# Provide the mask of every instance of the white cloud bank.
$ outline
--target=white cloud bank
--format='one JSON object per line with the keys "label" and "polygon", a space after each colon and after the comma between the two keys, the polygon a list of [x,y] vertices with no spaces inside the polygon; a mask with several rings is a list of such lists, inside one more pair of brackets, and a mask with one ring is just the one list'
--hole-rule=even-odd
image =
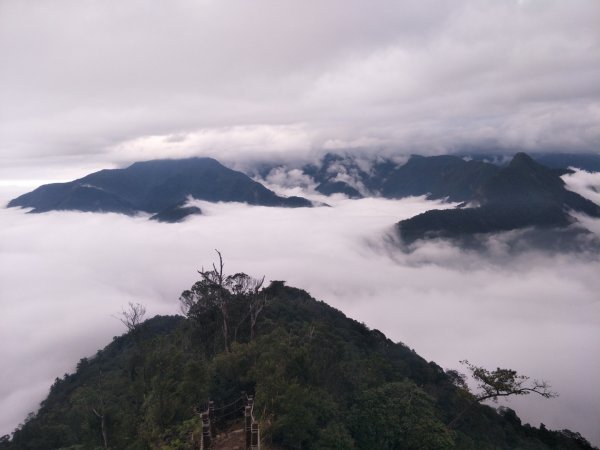
{"label": "white cloud bank", "polygon": [[564,175],[562,178],[565,182],[569,190],[577,193],[600,205],[600,172],[588,172],[578,169],[572,169],[575,173]]}
{"label": "white cloud bank", "polygon": [[0,433],[8,432],[41,402],[54,378],[74,369],[79,358],[91,355],[124,330],[112,316],[130,301],[145,303],[150,314],[177,313],[179,294],[195,282],[197,268],[211,264],[216,247],[224,254],[227,272],[241,271],[287,281],[338,308],[350,316],[414,348],[419,354],[449,369],[465,358],[488,367],[510,367],[536,378],[548,379],[561,396],[551,401],[533,397],[510,403],[524,420],[554,428],[569,428],[581,432],[589,439],[599,443],[600,392],[597,388],[600,377],[600,277],[600,261],[594,256],[524,254],[501,263],[440,244],[429,244],[410,255],[390,250],[383,238],[395,222],[430,208],[435,204],[418,198],[395,201],[376,199],[352,200],[328,199],[333,208],[283,209],[230,204],[200,203],[206,214],[174,225],[110,214],[56,213],[29,216],[18,210],[0,210],[0,308],[0,358],[3,362],[0,383]]}

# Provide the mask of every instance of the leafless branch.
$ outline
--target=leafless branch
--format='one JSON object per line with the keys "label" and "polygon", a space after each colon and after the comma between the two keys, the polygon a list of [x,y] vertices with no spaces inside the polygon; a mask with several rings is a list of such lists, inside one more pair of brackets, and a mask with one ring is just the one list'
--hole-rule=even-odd
{"label": "leafless branch", "polygon": [[138,326],[143,322],[146,312],[145,306],[139,303],[135,303],[129,302],[128,304],[129,306],[127,310],[123,308],[120,317],[114,316],[126,327],[129,332],[137,330]]}

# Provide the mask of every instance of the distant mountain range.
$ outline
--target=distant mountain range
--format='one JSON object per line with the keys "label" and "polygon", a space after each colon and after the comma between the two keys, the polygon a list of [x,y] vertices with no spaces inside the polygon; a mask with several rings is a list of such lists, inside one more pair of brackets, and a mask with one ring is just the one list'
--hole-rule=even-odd
{"label": "distant mountain range", "polygon": [[[429,199],[447,199],[451,201],[467,201],[476,196],[476,190],[510,161],[505,154],[476,154],[427,156],[413,155],[406,161],[398,162],[393,159],[382,157],[368,159],[356,155],[328,153],[315,163],[302,166],[301,171],[312,178],[316,185],[316,190],[325,195],[344,194],[350,198],[358,198],[372,196],[380,196],[386,198],[397,198],[426,195]],[[594,154],[535,154],[530,157],[560,175],[566,174],[571,166],[591,172],[600,171],[600,155]],[[274,167],[267,164],[262,166],[258,174],[265,179]]]}
{"label": "distant mountain range", "polygon": [[[600,154],[586,153],[533,153],[529,155],[537,162],[551,169],[566,169],[572,167],[591,172],[600,172]],[[501,165],[507,161],[507,155],[502,153],[470,153],[472,154],[457,155],[472,159],[495,163]]]}
{"label": "distant mountain range", "polygon": [[228,168],[211,158],[191,158],[175,160],[156,160],[136,163],[124,169],[103,170],[70,182],[44,185],[9,202],[8,207],[33,208],[31,212],[38,213],[56,210],[71,210],[91,212],[113,212],[131,215],[141,212],[153,213],[152,219],[170,222],[179,221],[191,214],[201,214],[200,208],[183,206],[189,197],[214,202],[243,202],[254,205],[289,207],[309,207],[313,204],[307,199],[296,197],[281,197],[246,175]]}
{"label": "distant mountain range", "polygon": [[485,163],[479,163],[478,169],[471,172],[463,172],[466,177],[451,185],[462,188],[453,192],[455,200],[466,200],[478,206],[443,210],[431,210],[398,223],[398,229],[404,241],[408,243],[427,238],[458,238],[481,233],[489,233],[533,227],[544,229],[562,229],[576,222],[570,212],[584,213],[591,217],[600,217],[600,206],[574,192],[567,190],[558,172],[541,165],[524,153],[518,153],[507,166],[490,170]]}
{"label": "distant mountain range", "polygon": [[[391,199],[412,196],[425,196],[429,199],[439,199],[462,203],[458,209],[432,210],[400,222],[397,227],[404,243],[412,243],[419,239],[440,238],[465,239],[481,234],[535,227],[540,233],[527,235],[528,239],[539,241],[540,246],[561,245],[573,242],[586,231],[569,226],[577,221],[570,212],[584,213],[592,217],[600,217],[600,206],[566,189],[561,177],[574,167],[593,172],[600,170],[600,155],[588,154],[537,154],[532,157],[519,152],[509,161],[505,155],[486,154],[425,156],[413,155],[402,164],[386,158],[367,159],[356,156],[329,153],[316,163],[302,166],[302,173],[311,177],[315,181],[317,191],[326,195],[343,194],[351,198],[377,196]],[[268,171],[263,167],[262,176],[268,177]]]}
{"label": "distant mountain range", "polygon": [[[524,153],[517,153],[507,165],[504,159],[491,156],[487,162],[476,155],[471,158],[447,155],[425,157],[414,155],[402,164],[383,158],[368,160],[346,155],[327,154],[316,164],[304,165],[301,170],[316,183],[316,190],[326,195],[340,193],[352,198],[379,196],[392,199],[410,196],[425,196],[430,199],[441,199],[461,203],[460,208],[429,211],[398,223],[397,228],[404,242],[409,244],[419,239],[436,238],[456,238],[533,227],[540,229],[565,229],[576,221],[570,212],[584,213],[591,217],[600,217],[600,206],[567,189],[560,176],[568,171],[566,167],[580,165],[592,170],[596,161],[595,155],[537,155],[553,164],[552,168],[543,165]],[[211,158],[192,158],[188,159],[139,162],[123,169],[103,170],[71,182],[44,185],[11,201],[7,206],[31,208],[36,213],[57,210],[70,210],[121,213],[131,215],[141,212],[152,214],[151,219],[166,222],[178,222],[190,215],[202,213],[199,207],[185,205],[189,198],[217,202],[243,202],[254,205],[289,207],[312,207],[310,200],[299,197],[281,197],[245,174],[228,168]],[[274,166],[264,165],[257,174],[267,179]]]}

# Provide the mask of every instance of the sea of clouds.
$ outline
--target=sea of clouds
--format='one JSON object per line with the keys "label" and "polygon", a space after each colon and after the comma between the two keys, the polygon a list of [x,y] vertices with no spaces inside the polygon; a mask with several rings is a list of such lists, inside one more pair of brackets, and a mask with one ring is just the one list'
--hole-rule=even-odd
{"label": "sea of clouds", "polygon": [[[28,214],[18,209],[0,209],[0,361],[0,434],[9,433],[42,401],[55,378],[74,369],[77,361],[109,343],[112,337],[125,332],[121,323],[114,318],[128,302],[143,302],[150,315],[179,313],[178,295],[195,282],[200,266],[209,266],[216,256],[214,249],[222,251],[227,273],[242,271],[271,280],[286,280],[288,285],[300,287],[358,320],[415,349],[420,355],[446,368],[460,368],[459,359],[490,367],[511,367],[531,377],[548,380],[560,396],[550,400],[533,397],[512,400],[508,403],[525,421],[537,426],[542,422],[552,429],[569,428],[600,444],[600,392],[597,381],[600,377],[600,257],[594,252],[551,254],[531,250],[508,255],[502,235],[490,239],[490,250],[485,256],[438,241],[422,245],[407,254],[394,245],[393,224],[431,208],[452,206],[419,198],[397,200],[312,197],[332,207],[289,209],[197,202],[205,214],[178,224],[160,224],[143,217],[71,212]],[[593,197],[600,185],[600,175],[578,172],[566,178],[572,188]],[[3,203],[26,188],[4,189],[0,192]],[[600,222],[584,218],[586,226],[600,234]]]}

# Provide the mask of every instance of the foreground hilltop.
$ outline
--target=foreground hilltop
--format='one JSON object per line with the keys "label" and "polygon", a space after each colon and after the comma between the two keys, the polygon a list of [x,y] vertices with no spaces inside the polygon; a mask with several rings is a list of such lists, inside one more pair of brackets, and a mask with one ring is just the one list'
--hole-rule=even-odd
{"label": "foreground hilltop", "polygon": [[[589,443],[577,433],[567,430],[555,431],[523,425],[515,412],[507,408],[496,409],[477,403],[475,395],[468,392],[459,375],[428,362],[402,343],[394,343],[377,330],[373,331],[299,289],[275,281],[261,291],[261,282],[240,273],[228,278],[221,289],[213,271],[180,296],[187,316],[156,317],[140,324],[131,313],[125,317],[130,330],[93,356],[78,363],[76,372],[56,380],[38,412],[30,415],[11,437],[0,439],[0,449],[12,450],[113,448],[126,449],[194,449],[202,429],[198,413],[207,400],[212,400],[220,412],[239,397],[241,391],[255,395],[255,414],[260,426],[262,448],[269,449],[499,449],[592,449]],[[217,431],[241,425],[235,411],[217,424]]]}
{"label": "foreground hilltop", "polygon": [[293,207],[312,206],[311,201],[298,197],[281,197],[246,175],[228,168],[211,158],[191,158],[175,160],[155,160],[135,163],[124,169],[103,170],[70,182],[44,185],[9,202],[8,207],[33,208],[32,212],[38,213],[56,210],[70,210],[92,212],[112,212],[130,215],[143,212],[155,214],[154,219],[171,222],[181,220],[187,215],[201,213],[198,208],[183,206],[188,197],[214,202],[243,202],[254,205]]}

